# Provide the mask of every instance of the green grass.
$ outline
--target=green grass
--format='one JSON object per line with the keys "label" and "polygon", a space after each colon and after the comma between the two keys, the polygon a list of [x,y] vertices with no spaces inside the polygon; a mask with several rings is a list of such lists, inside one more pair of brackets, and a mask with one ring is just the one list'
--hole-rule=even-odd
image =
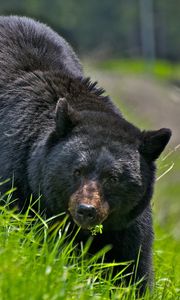
{"label": "green grass", "polygon": [[[1,233],[0,246],[0,299],[90,299],[109,299],[110,292],[112,295],[112,299],[119,299],[123,295],[124,299],[128,299],[128,296],[134,294],[134,288],[129,289],[123,287],[117,292],[113,284],[113,280],[111,277],[111,271],[106,275],[108,266],[112,271],[113,264],[107,264],[103,263],[103,255],[108,251],[108,247],[91,258],[87,259],[86,254],[90,244],[90,240],[81,251],[77,253],[75,245],[73,243],[74,235],[67,243],[67,230],[69,225],[67,218],[53,228],[48,226],[48,221],[43,221],[39,215],[32,219],[25,215],[20,215],[1,207],[0,222]],[[96,261],[101,257],[102,263]]]}
{"label": "green grass", "polygon": [[98,63],[97,65],[100,69],[117,72],[124,75],[127,74],[132,74],[141,75],[146,73],[154,76],[159,79],[167,80],[180,79],[180,65],[178,64],[172,64],[166,61],[162,61],[158,60],[153,62],[149,62],[142,60],[137,60],[121,59],[117,60],[113,59],[115,60],[108,60]]}

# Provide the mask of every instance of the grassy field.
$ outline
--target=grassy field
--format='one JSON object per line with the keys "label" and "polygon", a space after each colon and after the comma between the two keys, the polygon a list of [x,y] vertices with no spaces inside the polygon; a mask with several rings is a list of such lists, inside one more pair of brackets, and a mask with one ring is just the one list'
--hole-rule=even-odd
{"label": "grassy field", "polygon": [[[48,225],[48,221],[44,222],[39,216],[31,220],[27,215],[19,215],[2,207],[0,217],[0,299],[33,299],[51,299],[49,300],[61,299],[135,299],[135,286],[123,287],[125,286],[115,287],[111,272],[113,264],[108,265],[103,263],[103,256],[108,248],[89,259],[85,258],[88,250],[88,243],[81,251],[77,253],[76,248],[73,244],[73,236],[70,244],[66,242],[67,238],[66,234],[69,224],[66,218],[52,230]],[[171,234],[157,224],[156,225],[156,234],[154,251],[155,273],[155,285],[153,295],[146,294],[142,299],[151,299],[155,300],[166,299],[178,300],[180,296],[179,283],[180,274],[177,267],[179,261],[180,245]],[[101,258],[102,263],[97,262],[97,258]],[[106,271],[109,267],[109,272]],[[124,276],[120,273],[119,276]]]}
{"label": "grassy field", "polygon": [[[67,242],[67,232],[69,224],[66,216],[62,216],[63,222],[56,224],[53,229],[49,226],[50,220],[45,221],[38,215],[34,218],[28,217],[28,212],[24,215],[19,214],[0,206],[0,299],[5,300],[41,300],[76,299],[85,300],[83,299],[104,300],[108,299],[117,300],[131,300],[135,299],[135,286],[123,287],[125,286],[115,287],[114,280],[110,275],[114,264],[108,265],[103,263],[103,257],[108,248],[102,251],[92,258],[87,259],[86,255],[90,241],[77,253],[72,236],[71,243]],[[142,299],[147,300],[176,300],[180,299],[180,210],[179,202],[180,188],[179,180],[180,168],[180,148],[176,147],[167,157],[163,156],[159,159],[156,188],[153,200],[154,225],[155,231],[154,254],[154,261],[155,277],[154,290],[152,294],[147,293]],[[97,262],[97,258],[101,258],[102,263]],[[12,200],[10,194],[8,199]]]}

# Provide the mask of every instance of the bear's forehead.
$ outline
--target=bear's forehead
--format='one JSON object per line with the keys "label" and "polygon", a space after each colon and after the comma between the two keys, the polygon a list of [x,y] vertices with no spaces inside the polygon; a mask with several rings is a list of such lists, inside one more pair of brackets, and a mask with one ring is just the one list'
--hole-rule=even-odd
{"label": "bear's forehead", "polygon": [[131,144],[127,144],[120,142],[98,143],[94,143],[90,139],[85,142],[76,140],[74,145],[71,140],[69,151],[69,154],[72,154],[75,160],[81,164],[93,164],[97,165],[101,168],[108,165],[119,169],[123,166],[129,169],[134,169],[134,167],[137,171],[140,167],[140,155],[136,145]]}
{"label": "bear's forehead", "polygon": [[132,148],[127,146],[128,145],[124,145],[115,150],[115,149],[110,148],[102,147],[97,158],[97,166],[98,164],[99,168],[108,167],[112,167],[115,169],[122,170],[124,169],[139,172],[140,170],[140,156],[138,150]]}
{"label": "bear's forehead", "polygon": [[100,138],[92,139],[91,136],[81,136],[83,137],[78,136],[71,139],[70,138],[66,145],[66,142],[64,147],[69,149],[69,150],[90,152],[103,153],[110,152],[114,155],[121,154],[127,156],[132,156],[132,154],[138,153],[138,142],[130,143],[123,139],[124,140],[119,139],[121,140],[114,139],[109,136],[102,137]]}

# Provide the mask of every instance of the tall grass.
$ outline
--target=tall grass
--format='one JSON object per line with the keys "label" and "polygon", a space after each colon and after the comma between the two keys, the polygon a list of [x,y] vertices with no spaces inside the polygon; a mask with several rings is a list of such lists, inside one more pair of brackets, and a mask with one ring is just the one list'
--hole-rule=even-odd
{"label": "tall grass", "polygon": [[[94,256],[89,258],[86,257],[91,241],[90,239],[85,246],[81,245],[81,249],[77,251],[76,243],[74,245],[74,240],[77,233],[70,237],[68,232],[69,224],[66,216],[58,223],[50,227],[51,220],[44,220],[38,214],[31,219],[27,214],[23,215],[7,209],[6,207],[0,207],[0,233],[1,237],[0,242],[0,299],[101,299],[108,299],[110,294],[116,289],[113,284],[114,280],[111,275],[113,267],[118,264],[106,264],[102,262],[105,254],[109,248],[108,246]],[[122,287],[119,291],[119,295],[123,295],[124,299],[128,299],[128,295],[133,293],[134,288],[129,289]],[[126,268],[125,262],[123,267]]]}
{"label": "tall grass", "polygon": [[[115,263],[108,264],[104,262],[104,255],[109,250],[108,246],[92,257],[88,257],[87,253],[91,242],[91,238],[86,245],[81,245],[81,249],[77,249],[77,245],[73,242],[78,231],[74,234],[69,233],[69,222],[68,217],[62,214],[62,220],[52,225],[51,219],[47,220],[43,220],[42,216],[37,214],[33,217],[30,217],[31,206],[26,214],[20,214],[13,210],[9,210],[6,206],[0,206],[0,299],[4,300],[15,299],[21,300],[28,299],[41,299],[45,300],[68,299],[135,299],[135,294],[136,286],[132,285],[128,287],[114,285],[116,278],[112,278],[112,271]],[[179,256],[180,251],[172,237],[165,235],[163,231],[158,228],[158,232],[155,244],[155,250],[154,255],[156,279],[153,293],[151,295],[148,290],[146,294],[142,299],[151,299],[155,300],[166,299],[179,299],[180,291],[178,288],[178,278],[179,274],[176,269],[175,256]],[[123,271],[117,276],[123,278]],[[122,263],[125,269],[128,263]]]}

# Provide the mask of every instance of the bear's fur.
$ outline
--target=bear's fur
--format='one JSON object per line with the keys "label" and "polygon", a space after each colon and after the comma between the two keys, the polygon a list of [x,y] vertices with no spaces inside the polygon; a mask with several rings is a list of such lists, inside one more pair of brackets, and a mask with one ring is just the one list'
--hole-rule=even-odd
{"label": "bear's fur", "polygon": [[[152,219],[150,201],[153,191],[155,172],[155,161],[161,153],[168,142],[171,134],[170,129],[162,129],[155,131],[142,131],[124,119],[120,112],[108,97],[103,95],[103,90],[97,88],[95,84],[85,78],[79,61],[71,48],[64,39],[45,25],[28,18],[10,16],[12,17],[0,17],[0,166],[0,173],[1,181],[13,178],[13,184],[17,189],[15,193],[20,209],[25,208],[32,194],[35,200],[41,195],[41,209],[46,212],[48,217],[66,211],[74,222],[82,227],[77,240],[86,241],[90,234],[88,229],[103,222],[103,234],[95,236],[89,252],[94,253],[109,243],[113,247],[106,255],[106,261],[136,261],[139,256],[136,280],[144,278],[142,289],[151,282],[152,268],[152,242],[153,238]],[[1,193],[5,192],[11,185],[12,180],[1,186]],[[127,273],[133,269],[127,269]]]}

